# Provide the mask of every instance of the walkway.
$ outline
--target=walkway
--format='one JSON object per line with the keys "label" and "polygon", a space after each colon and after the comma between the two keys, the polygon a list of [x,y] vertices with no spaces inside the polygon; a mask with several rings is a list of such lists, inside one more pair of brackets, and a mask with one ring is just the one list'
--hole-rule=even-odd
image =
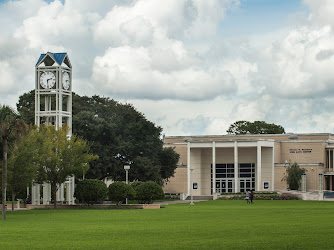
{"label": "walkway", "polygon": [[[153,204],[159,204],[163,205],[176,204],[185,203],[189,203],[192,201],[188,200],[176,200],[172,201],[168,201],[158,202],[153,202]],[[208,200],[193,200],[193,202],[197,202],[206,201]]]}

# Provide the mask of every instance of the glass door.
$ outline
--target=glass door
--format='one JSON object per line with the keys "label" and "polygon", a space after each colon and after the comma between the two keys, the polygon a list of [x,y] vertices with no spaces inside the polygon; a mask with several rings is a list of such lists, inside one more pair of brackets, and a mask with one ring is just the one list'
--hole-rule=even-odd
{"label": "glass door", "polygon": [[252,188],[252,179],[250,178],[248,179],[239,179],[239,188],[240,192],[246,192],[248,190],[249,192]]}
{"label": "glass door", "polygon": [[228,192],[226,190],[226,181],[224,180],[219,179],[221,180],[216,180],[216,193],[224,193]]}
{"label": "glass door", "polygon": [[234,185],[234,180],[232,179],[228,179],[227,182],[227,192],[231,193],[234,192],[235,192]]}

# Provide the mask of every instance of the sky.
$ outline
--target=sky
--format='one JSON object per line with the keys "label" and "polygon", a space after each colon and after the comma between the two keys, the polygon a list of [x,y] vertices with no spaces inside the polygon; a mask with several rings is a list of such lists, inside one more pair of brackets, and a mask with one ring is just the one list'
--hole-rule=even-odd
{"label": "sky", "polygon": [[161,0],[67,0],[63,1],[25,0],[0,0],[0,103],[15,107],[20,95],[34,89],[35,65],[41,53],[49,52],[67,52],[73,68],[73,91],[80,95],[100,95],[125,103],[130,103],[149,120],[162,127],[165,136],[186,135],[224,135],[230,124],[240,120],[254,121],[259,120],[282,125],[286,132],[301,133],[334,133],[334,31],[334,0]]}

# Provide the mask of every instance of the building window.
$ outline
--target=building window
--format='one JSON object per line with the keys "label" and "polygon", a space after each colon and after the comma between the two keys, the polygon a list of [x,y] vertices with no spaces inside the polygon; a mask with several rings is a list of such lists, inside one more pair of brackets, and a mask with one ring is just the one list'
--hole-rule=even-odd
{"label": "building window", "polygon": [[[235,176],[234,171],[235,171],[233,163],[226,163],[224,164],[216,164],[216,184],[213,183],[213,170],[211,164],[211,193],[213,193],[213,186],[214,186],[216,193],[231,193],[235,192],[235,179],[234,181]],[[248,190],[255,190],[255,163],[240,163],[238,171],[238,186],[240,192],[245,192]]]}

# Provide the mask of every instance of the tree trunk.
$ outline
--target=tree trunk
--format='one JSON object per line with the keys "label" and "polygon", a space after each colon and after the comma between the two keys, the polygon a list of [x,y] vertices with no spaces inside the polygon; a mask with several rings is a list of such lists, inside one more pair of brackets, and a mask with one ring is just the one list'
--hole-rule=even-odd
{"label": "tree trunk", "polygon": [[3,148],[3,164],[2,183],[2,220],[5,220],[6,218],[6,196],[7,178],[7,160],[8,144],[7,139],[5,136],[2,138]]}
{"label": "tree trunk", "polygon": [[52,183],[52,191],[53,195],[54,207],[56,210],[57,206],[57,183]]}
{"label": "tree trunk", "polygon": [[14,211],[14,206],[15,196],[16,196],[14,191],[12,189],[12,211]]}

